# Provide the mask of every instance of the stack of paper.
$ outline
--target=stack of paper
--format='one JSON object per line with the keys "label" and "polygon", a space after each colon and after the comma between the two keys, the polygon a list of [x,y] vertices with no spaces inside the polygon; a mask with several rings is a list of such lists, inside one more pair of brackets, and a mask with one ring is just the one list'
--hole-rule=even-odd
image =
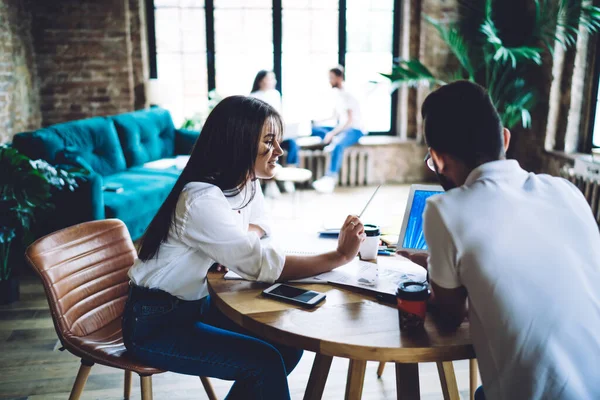
{"label": "stack of paper", "polygon": [[[358,258],[347,264],[332,270],[312,277],[291,281],[289,283],[321,283],[325,284],[330,283],[359,288],[382,294],[395,295],[399,283],[406,280],[411,280],[424,281],[426,278],[426,271],[421,267],[405,259],[398,257],[391,258],[383,258],[379,264],[359,260]],[[225,279],[242,279],[240,276],[232,271],[230,271],[225,275]]]}

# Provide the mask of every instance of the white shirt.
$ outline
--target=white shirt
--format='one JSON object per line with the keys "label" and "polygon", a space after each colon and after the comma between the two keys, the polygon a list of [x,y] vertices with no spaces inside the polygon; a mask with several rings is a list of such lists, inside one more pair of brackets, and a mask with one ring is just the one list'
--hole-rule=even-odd
{"label": "white shirt", "polygon": [[250,97],[253,97],[263,101],[272,106],[276,111],[281,112],[282,105],[281,98],[281,94],[275,89],[271,89],[269,90],[259,90],[250,94]]}
{"label": "white shirt", "polygon": [[[271,232],[264,215],[264,198],[259,184],[256,181],[248,184],[241,194],[227,198],[219,188],[207,183],[193,182],[186,185],[179,198],[176,208],[175,222],[169,231],[168,238],[160,247],[157,257],[147,261],[136,260],[129,272],[129,276],[133,283],[139,286],[161,289],[183,300],[197,300],[208,295],[206,280],[207,271],[215,262],[224,265],[246,279],[272,283],[279,278],[285,261],[285,255],[272,242],[262,241],[255,232],[248,232],[249,223],[260,226],[267,234]],[[252,196],[252,184],[256,189],[255,197],[248,205],[238,211]]]}
{"label": "white shirt", "polygon": [[468,293],[470,329],[480,368],[486,399],[600,399],[600,379],[597,371],[600,366],[600,233],[589,207],[579,190],[562,178],[533,174],[522,170],[516,161],[497,161],[484,164],[470,173],[465,185],[429,199],[424,214],[424,231],[429,248],[429,269],[431,281],[444,288],[465,287]]}
{"label": "white shirt", "polygon": [[357,99],[349,92],[344,88],[334,88],[335,113],[338,120],[338,124],[342,125],[345,124],[348,118],[348,111],[352,111],[352,119],[351,128],[357,129],[363,132],[365,131],[363,126],[360,105]]}

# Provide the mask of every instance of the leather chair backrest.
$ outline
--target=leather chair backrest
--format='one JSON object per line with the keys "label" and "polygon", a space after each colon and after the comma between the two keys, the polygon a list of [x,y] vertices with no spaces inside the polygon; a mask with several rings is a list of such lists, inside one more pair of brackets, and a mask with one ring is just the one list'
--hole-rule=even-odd
{"label": "leather chair backrest", "polygon": [[38,240],[28,247],[26,254],[27,260],[41,278],[49,303],[57,333],[62,342],[64,337],[73,336],[79,337],[91,334],[122,316],[128,293],[128,278],[127,273],[136,258],[136,251],[126,227],[122,221],[113,219],[82,223],[53,233]]}

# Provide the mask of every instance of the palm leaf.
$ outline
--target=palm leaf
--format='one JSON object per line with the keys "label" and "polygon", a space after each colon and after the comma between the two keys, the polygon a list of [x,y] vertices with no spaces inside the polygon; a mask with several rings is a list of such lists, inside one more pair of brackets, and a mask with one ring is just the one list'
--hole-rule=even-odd
{"label": "palm leaf", "polygon": [[392,83],[392,90],[396,90],[398,87],[403,86],[416,87],[425,84],[430,86],[434,84],[445,84],[445,82],[438,80],[427,67],[423,65],[420,61],[415,59],[409,60],[398,59],[392,70],[391,74],[379,74],[389,79]]}
{"label": "palm leaf", "polygon": [[582,0],[535,0],[536,14],[534,36],[539,40],[552,52],[555,43],[559,43],[565,51],[569,48],[576,45],[578,35],[580,27],[584,28],[588,33],[592,34],[600,31],[600,8],[588,3],[582,4]]}
{"label": "palm leaf", "polygon": [[528,46],[508,47],[504,45],[503,40],[499,37],[497,28],[491,18],[487,18],[481,27],[481,31],[487,39],[487,43],[493,50],[493,61],[505,63],[510,62],[513,69],[517,67],[517,63],[525,61],[526,62],[532,62],[538,65],[542,65],[542,58],[541,49],[534,47]]}
{"label": "palm leaf", "polygon": [[445,26],[438,21],[424,14],[424,19],[432,25],[438,32],[441,37],[456,57],[463,68],[464,68],[468,75],[470,80],[474,80],[475,71],[470,58],[470,49],[468,43],[458,29],[456,25]]}
{"label": "palm leaf", "polygon": [[491,99],[501,115],[503,125],[510,129],[520,123],[525,128],[531,127],[531,117],[530,110],[534,107],[537,102],[537,94],[532,88],[530,84],[522,77],[524,72],[522,68],[517,70],[500,65],[495,68],[492,73],[492,78],[488,89]]}

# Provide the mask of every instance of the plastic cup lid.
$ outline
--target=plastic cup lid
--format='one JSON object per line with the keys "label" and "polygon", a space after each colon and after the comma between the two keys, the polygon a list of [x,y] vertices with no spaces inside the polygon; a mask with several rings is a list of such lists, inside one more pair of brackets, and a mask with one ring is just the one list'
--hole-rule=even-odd
{"label": "plastic cup lid", "polygon": [[418,301],[427,300],[430,295],[429,284],[422,282],[410,281],[406,281],[399,284],[396,293],[398,297],[404,300]]}
{"label": "plastic cup lid", "polygon": [[371,237],[376,236],[380,236],[380,230],[379,226],[371,224],[365,224],[364,227],[365,232],[366,236]]}

